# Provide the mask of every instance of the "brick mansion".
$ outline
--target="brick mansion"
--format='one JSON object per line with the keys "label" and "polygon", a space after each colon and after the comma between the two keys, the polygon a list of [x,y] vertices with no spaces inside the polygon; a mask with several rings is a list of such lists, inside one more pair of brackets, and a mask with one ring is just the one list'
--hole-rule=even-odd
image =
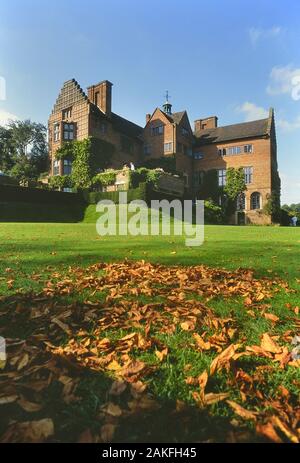
{"label": "brick mansion", "polygon": [[226,170],[231,167],[244,169],[247,190],[241,195],[233,223],[271,223],[271,217],[263,214],[263,208],[273,193],[279,194],[280,186],[277,164],[277,155],[274,110],[270,109],[268,118],[254,121],[225,126],[218,126],[218,117],[214,116],[197,119],[191,127],[187,111],[173,112],[168,98],[162,108],[156,108],[152,114],[146,114],[145,126],[142,127],[120,116],[112,111],[112,83],[106,80],[88,87],[86,94],[75,79],[64,82],[49,119],[49,146],[51,161],[51,175],[65,175],[70,174],[72,167],[69,160],[60,161],[55,158],[56,151],[66,142],[72,140],[82,140],[92,136],[114,144],[114,152],[111,158],[110,167],[120,169],[126,163],[133,162],[136,167],[143,166],[145,161],[154,160],[158,161],[167,158],[173,158],[178,173],[184,176],[186,190],[196,197],[205,172],[212,170],[217,172],[218,186],[223,187],[226,181]]}

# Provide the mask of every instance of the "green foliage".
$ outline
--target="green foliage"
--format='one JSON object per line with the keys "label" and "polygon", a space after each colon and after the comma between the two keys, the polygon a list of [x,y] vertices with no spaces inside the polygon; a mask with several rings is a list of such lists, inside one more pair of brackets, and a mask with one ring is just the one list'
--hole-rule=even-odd
{"label": "green foliage", "polygon": [[158,180],[163,173],[161,170],[157,169],[148,169],[144,167],[140,167],[142,168],[137,169],[134,171],[130,171],[130,184],[131,188],[137,188],[140,183],[144,183],[151,184],[154,188]]}
{"label": "green foliage", "polygon": [[63,202],[59,202],[46,204],[42,202],[15,202],[11,201],[5,202],[0,201],[0,222],[56,222],[63,223],[78,222],[83,219],[84,209],[83,203],[74,201],[73,203],[67,205]]}
{"label": "green foliage", "polygon": [[55,156],[57,160],[62,160],[67,159],[71,161],[73,161],[75,152],[75,142],[66,142],[56,151]]}
{"label": "green foliage", "polygon": [[235,202],[238,196],[247,189],[245,181],[245,176],[243,168],[242,167],[237,169],[232,168],[228,168],[226,172],[226,184],[224,187],[224,191],[229,199]]}
{"label": "green foliage", "polygon": [[148,169],[152,169],[161,168],[166,172],[177,174],[176,167],[176,161],[174,156],[170,157],[164,156],[156,159],[152,159],[144,160],[143,162],[143,166]]}
{"label": "green foliage", "polygon": [[71,188],[75,185],[73,185],[72,177],[69,175],[58,176],[60,175],[56,176],[52,176],[49,180],[50,188],[54,189]]}
{"label": "green foliage", "polygon": [[276,191],[273,191],[265,204],[263,208],[263,212],[268,215],[272,217],[273,221],[280,222],[281,218],[280,199],[280,193]]}
{"label": "green foliage", "polygon": [[291,222],[291,217],[290,215],[285,209],[281,208],[280,211],[280,224],[284,226],[289,226]]}
{"label": "green foliage", "polygon": [[27,120],[25,121],[11,121],[7,128],[1,127],[0,130],[0,170],[7,174],[12,176],[22,183],[26,183],[32,180],[37,180],[40,173],[48,169],[48,156],[46,134],[46,128],[44,125]]}
{"label": "green foliage", "polygon": [[[92,192],[88,194],[88,200],[89,204],[96,204],[102,200],[110,200],[117,204],[119,203],[119,191],[113,191],[111,192]],[[129,202],[135,200],[142,200],[147,201],[147,192],[146,185],[142,183],[139,187],[134,189],[130,189],[126,192],[127,194],[127,201]]]}
{"label": "green foliage", "polygon": [[205,224],[219,224],[223,223],[224,218],[223,216],[223,212],[221,207],[216,205],[210,200],[206,200],[204,203],[204,214]]}
{"label": "green foliage", "polygon": [[21,202],[40,203],[45,205],[45,206],[51,203],[56,204],[67,204],[82,203],[84,202],[81,194],[71,193],[73,194],[61,192],[45,190],[40,188],[34,188],[0,184],[0,197],[2,201],[9,202],[9,201],[16,202]]}
{"label": "green foliage", "polygon": [[107,186],[112,185],[114,184],[116,180],[116,176],[118,172],[118,171],[112,169],[108,169],[103,172],[99,173],[95,176],[93,177],[92,181],[92,185],[95,186]]}
{"label": "green foliage", "polygon": [[109,163],[114,152],[114,147],[111,143],[92,137],[82,140],[78,140],[66,143],[57,151],[56,155],[57,159],[67,159],[72,161],[72,174],[71,174],[73,185],[77,188],[83,189],[91,187],[94,182],[94,177],[102,170],[108,167]]}

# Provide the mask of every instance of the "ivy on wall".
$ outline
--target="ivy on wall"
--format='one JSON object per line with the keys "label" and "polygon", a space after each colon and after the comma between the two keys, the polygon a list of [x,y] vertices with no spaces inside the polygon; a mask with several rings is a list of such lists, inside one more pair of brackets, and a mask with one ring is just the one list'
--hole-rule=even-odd
{"label": "ivy on wall", "polygon": [[67,159],[72,161],[72,170],[71,177],[73,185],[74,186],[81,189],[90,188],[93,182],[93,179],[97,173],[107,167],[111,163],[111,159],[114,153],[115,148],[111,143],[92,137],[82,140],[78,140],[66,143],[56,152],[56,159],[61,160]]}
{"label": "ivy on wall", "polygon": [[50,188],[54,189],[73,188],[74,185],[72,179],[70,175],[65,175],[61,176],[60,175],[51,177],[50,178],[49,182]]}

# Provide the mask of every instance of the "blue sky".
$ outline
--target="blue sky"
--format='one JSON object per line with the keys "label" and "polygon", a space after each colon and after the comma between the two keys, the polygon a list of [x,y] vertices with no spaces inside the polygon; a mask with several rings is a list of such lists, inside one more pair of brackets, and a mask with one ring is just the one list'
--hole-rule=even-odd
{"label": "blue sky", "polygon": [[[279,171],[282,179],[282,202],[300,202],[300,90],[296,87],[300,79],[300,2],[296,0],[283,2],[264,0],[187,0],[183,1],[173,0],[53,0],[49,2],[42,0],[0,0],[0,122],[12,116],[46,122],[62,83],[71,78],[76,78],[84,89],[89,85],[105,79],[113,82],[113,110],[139,124],[144,124],[146,114],[162,104],[165,90],[169,90],[174,111],[187,109],[192,124],[195,118],[217,115],[221,125],[265,117],[269,106],[275,107],[277,130]],[[3,94],[3,77],[6,83],[6,100],[1,99],[1,81]]]}

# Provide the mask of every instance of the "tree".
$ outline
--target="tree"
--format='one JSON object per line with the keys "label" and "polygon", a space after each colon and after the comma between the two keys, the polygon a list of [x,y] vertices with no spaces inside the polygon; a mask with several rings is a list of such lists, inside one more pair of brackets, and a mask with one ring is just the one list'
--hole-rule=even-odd
{"label": "tree", "polygon": [[6,173],[22,181],[31,180],[36,180],[39,174],[48,170],[48,151],[46,135],[46,128],[43,124],[31,122],[29,119],[25,121],[10,121],[7,128],[0,128],[0,169]]}
{"label": "tree", "polygon": [[14,149],[12,140],[11,133],[8,129],[4,127],[0,127],[0,170],[4,173],[8,173],[13,166],[14,165],[13,156],[13,151]]}

